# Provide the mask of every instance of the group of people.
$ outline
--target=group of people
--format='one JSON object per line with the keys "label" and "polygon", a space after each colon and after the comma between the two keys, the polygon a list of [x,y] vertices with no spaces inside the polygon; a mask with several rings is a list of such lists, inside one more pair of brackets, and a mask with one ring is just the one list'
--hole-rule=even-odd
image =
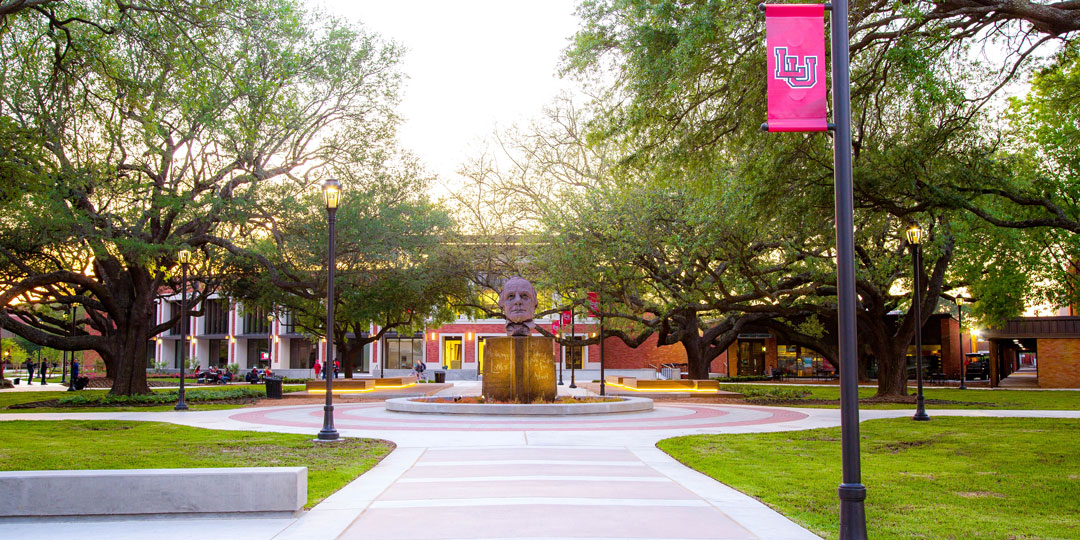
{"label": "group of people", "polygon": [[253,367],[250,371],[245,374],[245,381],[252,384],[260,382],[274,375],[269,367],[261,370],[257,367]]}
{"label": "group of people", "polygon": [[[313,366],[315,377],[316,379],[325,378],[324,370],[321,362],[316,361]],[[339,377],[340,369],[340,361],[334,360],[333,377],[335,379]]]}
{"label": "group of people", "polygon": [[223,384],[231,382],[233,380],[234,376],[228,367],[221,369],[215,366],[212,366],[197,374],[197,379],[208,383]]}
{"label": "group of people", "polygon": [[[27,359],[24,365],[27,372],[27,385],[33,384],[34,375],[36,370],[39,376],[41,385],[46,385],[46,380],[50,369],[55,369],[55,366],[45,361],[37,362]],[[68,390],[81,390],[90,381],[85,377],[79,377],[79,361],[73,360],[71,366],[71,375]]]}
{"label": "group of people", "polygon": [[43,360],[39,363],[37,363],[29,359],[28,358],[24,364],[27,372],[27,384],[29,385],[33,384],[34,374],[36,369],[40,375],[41,385],[45,385],[48,370],[50,366],[47,362]]}

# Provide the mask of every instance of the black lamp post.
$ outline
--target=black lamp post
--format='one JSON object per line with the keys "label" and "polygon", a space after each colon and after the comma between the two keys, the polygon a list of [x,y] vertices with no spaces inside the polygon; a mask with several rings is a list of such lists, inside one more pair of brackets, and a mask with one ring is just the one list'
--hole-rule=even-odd
{"label": "black lamp post", "polygon": [[267,329],[268,339],[267,364],[266,368],[272,370],[273,350],[273,323],[274,317],[272,313],[267,313],[267,320],[268,325]]}
{"label": "black lamp post", "polygon": [[186,324],[187,310],[186,297],[187,267],[190,262],[191,254],[189,250],[181,250],[179,253],[179,261],[181,265],[182,273],[181,291],[182,295],[181,302],[181,316],[180,320],[181,332],[180,369],[180,381],[179,386],[178,401],[173,409],[178,411],[189,410],[185,400],[185,374],[187,343],[187,328]]}
{"label": "black lamp post", "polygon": [[966,369],[965,362],[966,358],[963,350],[964,339],[962,321],[962,307],[964,303],[964,297],[957,295],[955,301],[958,312],[958,321],[960,341],[961,342],[960,349],[961,356],[960,369],[960,384],[959,389],[963,390],[966,389]]}
{"label": "black lamp post", "polygon": [[324,371],[327,375],[326,380],[326,394],[323,426],[317,437],[320,441],[334,441],[339,439],[339,435],[334,426],[332,397],[334,336],[334,283],[336,260],[336,233],[335,229],[336,219],[336,213],[340,200],[340,183],[334,179],[328,179],[321,185],[328,214],[329,237],[327,309],[326,340]]}
{"label": "black lamp post", "polygon": [[570,316],[571,324],[570,349],[571,367],[571,380],[569,388],[577,388],[575,383],[576,365],[575,348],[574,350],[576,337],[575,335],[574,306],[572,303],[571,308],[571,318]]}
{"label": "black lamp post", "polygon": [[916,345],[915,349],[917,378],[917,410],[912,419],[918,421],[927,421],[931,419],[925,411],[924,404],[923,383],[921,327],[921,308],[920,281],[921,259],[921,241],[924,233],[918,225],[913,225],[907,232],[907,239],[912,247],[913,257],[913,301],[912,310],[915,317],[916,333]]}

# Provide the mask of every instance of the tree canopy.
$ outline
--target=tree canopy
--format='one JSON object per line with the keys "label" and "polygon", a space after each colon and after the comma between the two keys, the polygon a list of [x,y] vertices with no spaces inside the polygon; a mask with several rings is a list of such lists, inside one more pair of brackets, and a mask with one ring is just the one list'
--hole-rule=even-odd
{"label": "tree canopy", "polygon": [[[150,338],[172,325],[179,316],[155,325],[154,302],[164,293],[179,289],[176,252],[194,248],[200,266],[222,265],[224,238],[247,236],[276,214],[276,196],[312,190],[316,181],[329,174],[345,177],[371,154],[381,152],[397,120],[394,113],[400,76],[395,67],[400,52],[394,45],[332,17],[304,10],[290,1],[145,3],[117,18],[118,4],[52,3],[49,8],[59,19],[120,20],[110,34],[75,24],[60,32],[35,9],[6,14],[0,40],[0,173],[5,186],[0,204],[0,325],[36,343],[67,350],[95,350],[103,356],[115,393],[145,392],[146,347]],[[35,307],[79,305],[87,314],[73,332]],[[198,288],[196,302],[210,290]]]}

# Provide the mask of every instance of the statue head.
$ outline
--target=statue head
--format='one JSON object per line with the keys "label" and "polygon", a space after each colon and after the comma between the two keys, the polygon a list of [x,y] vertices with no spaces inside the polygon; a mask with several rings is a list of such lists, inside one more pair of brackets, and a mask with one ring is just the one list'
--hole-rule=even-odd
{"label": "statue head", "polygon": [[508,320],[514,323],[524,323],[534,318],[538,302],[535,289],[529,281],[520,277],[513,277],[505,283],[499,298],[499,305]]}

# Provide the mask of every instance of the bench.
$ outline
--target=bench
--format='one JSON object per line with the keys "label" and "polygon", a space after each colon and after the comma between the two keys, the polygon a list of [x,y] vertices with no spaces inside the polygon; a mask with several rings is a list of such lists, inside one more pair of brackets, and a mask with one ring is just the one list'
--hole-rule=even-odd
{"label": "bench", "polygon": [[710,379],[703,380],[689,379],[665,380],[639,380],[634,377],[608,376],[605,378],[606,382],[623,386],[642,391],[719,391],[720,387],[718,381]]}
{"label": "bench", "polygon": [[307,467],[243,467],[238,468],[83,470],[27,471],[0,471],[0,516],[69,516],[208,513],[281,512],[296,513],[307,501]]}
{"label": "bench", "polygon": [[[343,393],[353,393],[370,392],[382,388],[413,386],[416,382],[415,376],[410,376],[374,378],[333,379],[332,390],[334,394]],[[306,381],[306,391],[310,393],[325,393],[326,384],[325,380]]]}

